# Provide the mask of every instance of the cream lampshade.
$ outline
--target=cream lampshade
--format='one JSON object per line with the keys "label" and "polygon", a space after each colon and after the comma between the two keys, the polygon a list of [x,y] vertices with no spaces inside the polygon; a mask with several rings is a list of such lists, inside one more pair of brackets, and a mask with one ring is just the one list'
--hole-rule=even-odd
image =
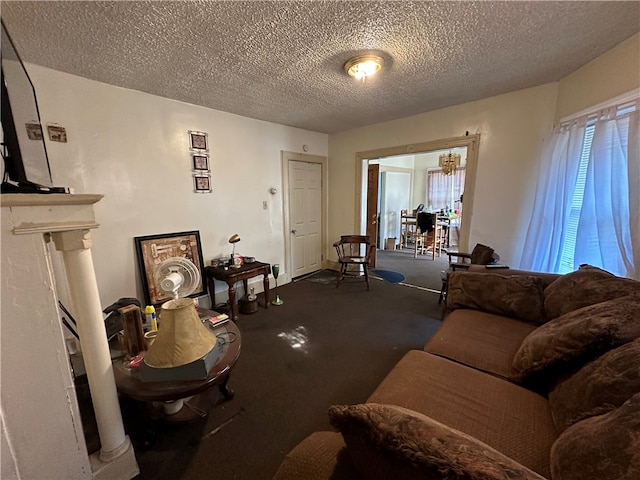
{"label": "cream lampshade", "polygon": [[177,367],[191,363],[202,358],[212,351],[217,343],[217,336],[202,323],[191,298],[179,298],[165,302],[162,306],[160,327],[156,338],[144,357],[144,361],[148,366],[156,368],[168,368]]}

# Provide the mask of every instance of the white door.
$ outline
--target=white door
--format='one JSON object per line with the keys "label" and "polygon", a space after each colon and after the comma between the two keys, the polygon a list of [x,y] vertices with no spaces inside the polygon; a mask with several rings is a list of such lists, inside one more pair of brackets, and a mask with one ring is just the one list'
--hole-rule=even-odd
{"label": "white door", "polygon": [[288,165],[289,173],[289,207],[291,250],[291,278],[318,271],[321,267],[321,250],[322,212],[321,208],[322,178],[322,164],[297,161],[289,161]]}

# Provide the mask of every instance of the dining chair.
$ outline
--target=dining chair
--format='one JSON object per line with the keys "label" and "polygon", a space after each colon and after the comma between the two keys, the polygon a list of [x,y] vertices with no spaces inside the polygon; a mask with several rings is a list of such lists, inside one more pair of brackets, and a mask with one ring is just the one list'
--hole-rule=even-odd
{"label": "dining chair", "polygon": [[415,235],[416,221],[415,216],[409,214],[407,209],[403,209],[400,211],[401,215],[401,226],[400,245],[400,249],[408,246],[410,241],[414,240]]}
{"label": "dining chair", "polygon": [[341,281],[346,277],[361,277],[360,272],[362,268],[368,291],[370,287],[369,283],[368,268],[374,253],[376,245],[370,241],[369,237],[365,235],[343,235],[339,241],[333,244],[338,256],[339,268],[337,275],[336,289],[339,286]]}
{"label": "dining chair", "polygon": [[414,246],[414,258],[417,258],[418,252],[423,254],[431,250],[433,260],[435,260],[436,250],[441,255],[441,237],[442,239],[440,227],[436,221],[436,214],[424,212],[419,212],[417,216],[417,228]]}

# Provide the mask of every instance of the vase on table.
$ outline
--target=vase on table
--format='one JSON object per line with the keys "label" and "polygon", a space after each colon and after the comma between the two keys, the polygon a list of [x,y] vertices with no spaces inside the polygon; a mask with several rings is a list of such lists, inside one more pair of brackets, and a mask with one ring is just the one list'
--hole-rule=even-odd
{"label": "vase on table", "polygon": [[278,285],[277,281],[279,274],[279,264],[274,264],[272,267],[272,272],[275,280],[276,298],[271,303],[274,305],[279,306],[283,304],[283,302],[280,298],[278,294]]}

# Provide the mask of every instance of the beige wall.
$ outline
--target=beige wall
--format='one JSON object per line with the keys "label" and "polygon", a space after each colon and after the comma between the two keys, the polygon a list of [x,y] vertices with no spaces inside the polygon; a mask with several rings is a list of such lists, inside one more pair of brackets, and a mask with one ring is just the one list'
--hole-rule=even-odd
{"label": "beige wall", "polygon": [[[283,264],[281,284],[288,281],[288,272],[285,266],[281,150],[301,152],[306,144],[309,154],[326,156],[328,151],[328,135],[251,119],[113,86],[33,65],[28,65],[38,96],[43,123],[58,123],[67,129],[68,143],[48,142],[47,147],[55,184],[75,188],[77,193],[104,193],[104,198],[96,207],[96,215],[101,227],[94,232],[93,254],[101,299],[105,307],[121,297],[145,298],[140,286],[133,236],[200,230],[205,263],[221,255],[229,255],[232,249],[227,239],[236,232],[242,237],[235,252],[256,257],[260,261]],[[213,193],[194,194],[188,130],[208,132]],[[223,301],[227,287],[220,282],[218,302]],[[275,195],[268,193],[271,187],[278,189]],[[262,282],[258,281],[256,291],[261,291]]]}
{"label": "beige wall", "polygon": [[597,104],[640,87],[640,33],[633,36],[578,70],[561,80],[558,85],[558,94],[555,120],[557,121],[566,116],[583,110]]}
{"label": "beige wall", "polygon": [[329,190],[331,199],[329,217],[329,235],[331,239],[349,231],[359,231],[358,219],[360,198],[359,181],[356,177],[355,152],[461,136],[467,131],[481,134],[469,244],[471,246],[478,242],[494,246],[504,262],[514,266],[520,265],[521,246],[528,225],[538,173],[538,162],[543,143],[549,138],[553,125],[559,119],[640,87],[640,34],[637,34],[558,82],[384,123],[329,135]]}
{"label": "beige wall", "polygon": [[346,232],[359,231],[357,209],[360,200],[359,181],[356,177],[355,152],[461,136],[467,132],[481,135],[479,150],[473,212],[470,230],[470,245],[480,242],[494,246],[506,263],[517,265],[520,254],[519,250],[530,213],[537,172],[536,166],[543,142],[552,129],[557,83],[540,86],[436,111],[335,134],[329,135],[329,238],[337,238]]}

